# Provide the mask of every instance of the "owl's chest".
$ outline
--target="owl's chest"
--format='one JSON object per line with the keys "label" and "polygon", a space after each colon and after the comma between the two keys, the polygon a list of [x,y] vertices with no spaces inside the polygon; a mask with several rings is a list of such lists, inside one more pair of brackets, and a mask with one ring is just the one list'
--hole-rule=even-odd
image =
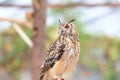
{"label": "owl's chest", "polygon": [[73,71],[77,61],[78,61],[79,55],[79,49],[76,48],[76,46],[70,45],[68,45],[60,60],[57,62],[56,63],[52,69],[52,72],[56,74],[62,74],[64,72],[72,72]]}
{"label": "owl's chest", "polygon": [[71,49],[67,50],[64,52],[62,57],[61,60],[62,61],[66,62],[66,61],[70,60],[70,59],[75,57],[76,54],[74,49],[73,48],[69,48]]}
{"label": "owl's chest", "polygon": [[65,72],[70,72],[74,70],[75,65],[78,60],[78,53],[76,53],[75,49],[71,48],[66,54],[67,55],[63,55],[67,57],[66,58],[64,61],[65,65]]}
{"label": "owl's chest", "polygon": [[70,57],[71,57],[75,55],[76,53],[75,54],[75,49],[71,48],[68,52],[67,54],[69,58]]}

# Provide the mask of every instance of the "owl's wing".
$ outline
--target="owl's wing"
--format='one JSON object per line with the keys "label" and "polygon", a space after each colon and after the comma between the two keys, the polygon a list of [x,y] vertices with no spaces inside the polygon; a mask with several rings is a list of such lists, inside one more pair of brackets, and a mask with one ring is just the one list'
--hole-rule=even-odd
{"label": "owl's wing", "polygon": [[59,43],[58,41],[56,41],[52,44],[50,45],[52,46],[50,46],[48,51],[47,52],[45,59],[45,63],[44,64],[41,68],[41,73],[44,73],[54,66],[55,63],[60,60],[62,56],[65,51],[65,46],[67,46],[63,43]]}

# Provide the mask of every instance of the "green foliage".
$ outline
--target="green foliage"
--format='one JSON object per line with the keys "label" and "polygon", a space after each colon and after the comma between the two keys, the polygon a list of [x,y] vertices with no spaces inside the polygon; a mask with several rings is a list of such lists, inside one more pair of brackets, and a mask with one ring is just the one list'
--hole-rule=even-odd
{"label": "green foliage", "polygon": [[[105,80],[116,80],[117,78],[117,73],[115,72],[115,68],[113,62],[117,60],[119,58],[119,54],[120,50],[119,51],[120,45],[120,43],[118,39],[112,39],[105,36],[95,36],[88,34],[83,33],[82,30],[83,26],[82,22],[77,22],[77,21],[75,22],[78,32],[79,32],[80,44],[81,49],[80,58],[80,62],[84,65],[92,69],[99,69],[100,67],[100,56],[98,55],[103,55],[102,59],[103,57],[107,58],[105,60],[106,66],[104,71],[102,72]],[[30,61],[30,57],[28,56],[32,53],[29,52],[31,51],[23,40],[18,35],[14,30],[10,28],[9,30],[5,32],[0,34],[1,35],[0,39],[0,43],[1,47],[0,48],[2,51],[2,57],[0,59],[0,64],[6,68],[8,72],[9,72],[13,75],[15,80],[17,80],[18,74],[19,74],[19,70],[26,65],[26,67],[30,67],[27,65]],[[46,48],[48,48],[48,47],[52,41],[54,41],[57,37],[58,36],[56,24],[54,24],[47,27],[47,35]],[[28,36],[32,39],[32,31],[26,28],[23,28],[23,29]],[[107,55],[108,57],[105,56]],[[23,64],[25,65],[22,65]]]}
{"label": "green foliage", "polygon": [[[57,38],[58,34],[57,30],[58,28],[58,20],[56,20],[56,18],[58,18],[62,16],[62,21],[66,21],[71,19],[76,18],[76,20],[74,23],[78,31],[79,35],[81,52],[80,51],[80,56],[79,61],[85,66],[92,70],[96,70],[100,69],[101,72],[104,78],[104,80],[117,80],[117,72],[116,74],[115,69],[114,62],[117,61],[120,57],[119,58],[120,48],[120,41],[117,39],[112,39],[108,37],[104,36],[95,36],[88,34],[87,34],[82,31],[84,26],[84,25],[79,18],[80,18],[80,11],[70,8],[72,9],[56,9],[50,10],[49,14],[50,16],[54,16],[55,20],[57,21],[51,25],[47,26],[47,30],[46,48],[47,49],[51,42],[55,40]],[[19,79],[18,78],[19,70],[23,69],[23,67],[31,68],[30,67],[30,63],[29,65],[31,58],[30,59],[31,53],[31,49],[29,49],[25,42],[22,39],[11,27],[8,31],[1,33],[0,34],[0,49],[2,52],[2,57],[0,57],[0,65],[1,65],[6,68],[6,70],[12,74],[15,80]],[[32,30],[27,28],[26,26],[22,26],[22,28],[29,37],[31,40],[32,38]],[[101,70],[101,67],[100,65],[102,64],[105,63],[104,70]],[[104,62],[101,61],[103,60]]]}
{"label": "green foliage", "polygon": [[[1,45],[2,57],[0,60],[0,65],[4,66],[7,70],[8,72],[12,74],[15,80],[19,80],[18,79],[19,70],[23,68],[21,67],[25,66],[25,65],[24,61],[25,60],[27,60],[25,59],[30,57],[28,57],[30,53],[29,50],[30,52],[30,50],[26,44],[18,34],[10,27],[11,28],[7,31],[0,34],[2,38],[0,38],[1,43],[0,44]],[[26,28],[24,28],[25,33],[31,38],[32,38],[32,33],[31,33],[32,31]],[[28,63],[31,61],[26,61]],[[22,64],[23,64],[24,64],[23,66]],[[27,54],[27,57],[26,56]]]}
{"label": "green foliage", "polygon": [[104,71],[105,80],[117,80],[117,75],[114,69],[113,62],[109,61],[107,64],[107,68],[105,72]]}

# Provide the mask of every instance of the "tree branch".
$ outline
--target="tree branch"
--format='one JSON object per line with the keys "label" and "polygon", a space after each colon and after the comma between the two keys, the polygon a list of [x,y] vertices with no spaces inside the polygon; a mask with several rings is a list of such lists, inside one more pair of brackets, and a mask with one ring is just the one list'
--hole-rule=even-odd
{"label": "tree branch", "polygon": [[20,5],[12,4],[0,3],[0,7],[12,7],[25,8],[31,8],[33,6],[29,5]]}
{"label": "tree branch", "polygon": [[94,7],[98,6],[107,7],[120,7],[120,3],[97,3],[93,4],[85,3],[72,3],[68,4],[48,4],[48,7],[55,8],[65,8],[78,7]]}
{"label": "tree branch", "polygon": [[[53,8],[65,8],[78,7],[94,7],[98,6],[107,7],[120,7],[120,3],[98,3],[92,4],[86,3],[82,3],[78,2],[80,3],[76,3],[62,4],[47,4],[48,7]],[[7,4],[3,3],[5,4],[1,3],[0,2],[0,7],[12,7],[25,8],[30,8],[33,6],[31,5],[21,5],[11,4]]]}
{"label": "tree branch", "polygon": [[8,21],[13,23],[25,25],[29,28],[31,29],[32,28],[32,24],[28,22],[20,20],[12,19],[10,18],[0,17],[0,21]]}
{"label": "tree branch", "polygon": [[20,36],[31,49],[33,47],[33,43],[31,39],[26,35],[19,25],[14,23],[13,26],[13,27]]}

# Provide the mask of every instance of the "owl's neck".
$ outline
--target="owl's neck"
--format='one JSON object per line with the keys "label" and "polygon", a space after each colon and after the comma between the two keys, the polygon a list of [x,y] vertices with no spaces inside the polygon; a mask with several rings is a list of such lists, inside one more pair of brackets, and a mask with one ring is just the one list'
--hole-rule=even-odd
{"label": "owl's neck", "polygon": [[75,42],[79,42],[79,39],[78,34],[61,34],[59,37],[60,42],[68,42],[70,41]]}

